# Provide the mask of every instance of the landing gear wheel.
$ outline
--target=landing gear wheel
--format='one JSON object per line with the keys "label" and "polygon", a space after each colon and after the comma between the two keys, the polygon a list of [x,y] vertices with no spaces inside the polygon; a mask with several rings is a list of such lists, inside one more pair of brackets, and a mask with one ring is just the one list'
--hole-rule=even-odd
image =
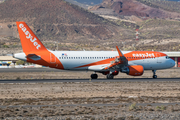
{"label": "landing gear wheel", "polygon": [[107,79],[113,79],[114,77],[115,76],[111,74],[107,74]]}
{"label": "landing gear wheel", "polygon": [[157,75],[153,75],[153,78],[156,79],[157,77]]}
{"label": "landing gear wheel", "polygon": [[156,71],[157,70],[152,70],[153,74],[153,78],[156,79],[157,78]]}
{"label": "landing gear wheel", "polygon": [[91,79],[97,79],[98,77],[98,75],[96,74],[91,74]]}

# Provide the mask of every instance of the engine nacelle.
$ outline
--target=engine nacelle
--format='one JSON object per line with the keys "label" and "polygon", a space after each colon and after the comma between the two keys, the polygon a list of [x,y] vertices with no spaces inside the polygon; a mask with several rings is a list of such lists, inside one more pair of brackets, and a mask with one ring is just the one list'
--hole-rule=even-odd
{"label": "engine nacelle", "polygon": [[[111,73],[113,74],[111,75],[115,75],[114,76],[119,74],[119,71],[115,71]],[[110,74],[110,71],[108,71],[106,72],[101,73],[104,75]]]}
{"label": "engine nacelle", "polygon": [[120,71],[127,74],[128,75],[135,76],[139,76],[143,75],[144,71],[144,70],[143,66],[139,65],[130,65],[132,66],[128,66],[125,70]]}

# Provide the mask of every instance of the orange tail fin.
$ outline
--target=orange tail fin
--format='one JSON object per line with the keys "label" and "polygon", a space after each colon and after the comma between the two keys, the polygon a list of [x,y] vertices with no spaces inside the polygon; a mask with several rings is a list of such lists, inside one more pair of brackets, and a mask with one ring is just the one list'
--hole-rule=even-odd
{"label": "orange tail fin", "polygon": [[45,46],[41,43],[41,42],[32,31],[25,22],[16,22],[20,38],[23,50],[24,53],[27,54],[33,51],[33,52],[37,51],[46,50]]}

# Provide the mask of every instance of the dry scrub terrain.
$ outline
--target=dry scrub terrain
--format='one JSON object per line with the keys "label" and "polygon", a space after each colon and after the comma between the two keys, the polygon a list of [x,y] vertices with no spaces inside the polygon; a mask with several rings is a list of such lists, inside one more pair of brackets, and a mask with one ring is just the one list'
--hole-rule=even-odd
{"label": "dry scrub terrain", "polygon": [[[160,82],[153,80],[155,81],[127,82],[91,82],[93,81],[85,82],[70,82],[48,83],[0,83],[0,119],[58,119],[71,120],[69,119],[88,120],[95,120],[93,119],[102,120],[106,119],[109,120],[146,120],[144,119],[153,120],[161,120],[166,119],[170,120],[175,120],[180,118],[179,112],[180,112],[180,81],[164,81]],[[45,72],[29,73],[23,72],[21,73],[0,73],[1,79],[29,79],[31,76],[31,79],[74,79],[83,78],[88,79],[91,72]],[[179,69],[171,69],[167,70],[158,71],[157,73],[159,77],[173,77],[178,79],[179,75]],[[152,76],[152,73],[149,71],[144,74],[141,78],[146,78]],[[123,74],[119,74],[118,78],[122,77],[124,78],[129,76]],[[104,76],[99,75],[102,79]]]}

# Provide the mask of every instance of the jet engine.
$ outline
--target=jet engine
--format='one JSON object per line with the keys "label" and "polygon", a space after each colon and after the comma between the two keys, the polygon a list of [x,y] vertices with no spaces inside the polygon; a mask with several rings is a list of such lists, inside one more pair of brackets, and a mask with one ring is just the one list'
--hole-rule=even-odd
{"label": "jet engine", "polygon": [[139,65],[133,65],[129,66],[125,69],[121,70],[121,72],[126,73],[128,75],[135,76],[139,76],[143,75],[144,71],[144,70],[143,66]]}

